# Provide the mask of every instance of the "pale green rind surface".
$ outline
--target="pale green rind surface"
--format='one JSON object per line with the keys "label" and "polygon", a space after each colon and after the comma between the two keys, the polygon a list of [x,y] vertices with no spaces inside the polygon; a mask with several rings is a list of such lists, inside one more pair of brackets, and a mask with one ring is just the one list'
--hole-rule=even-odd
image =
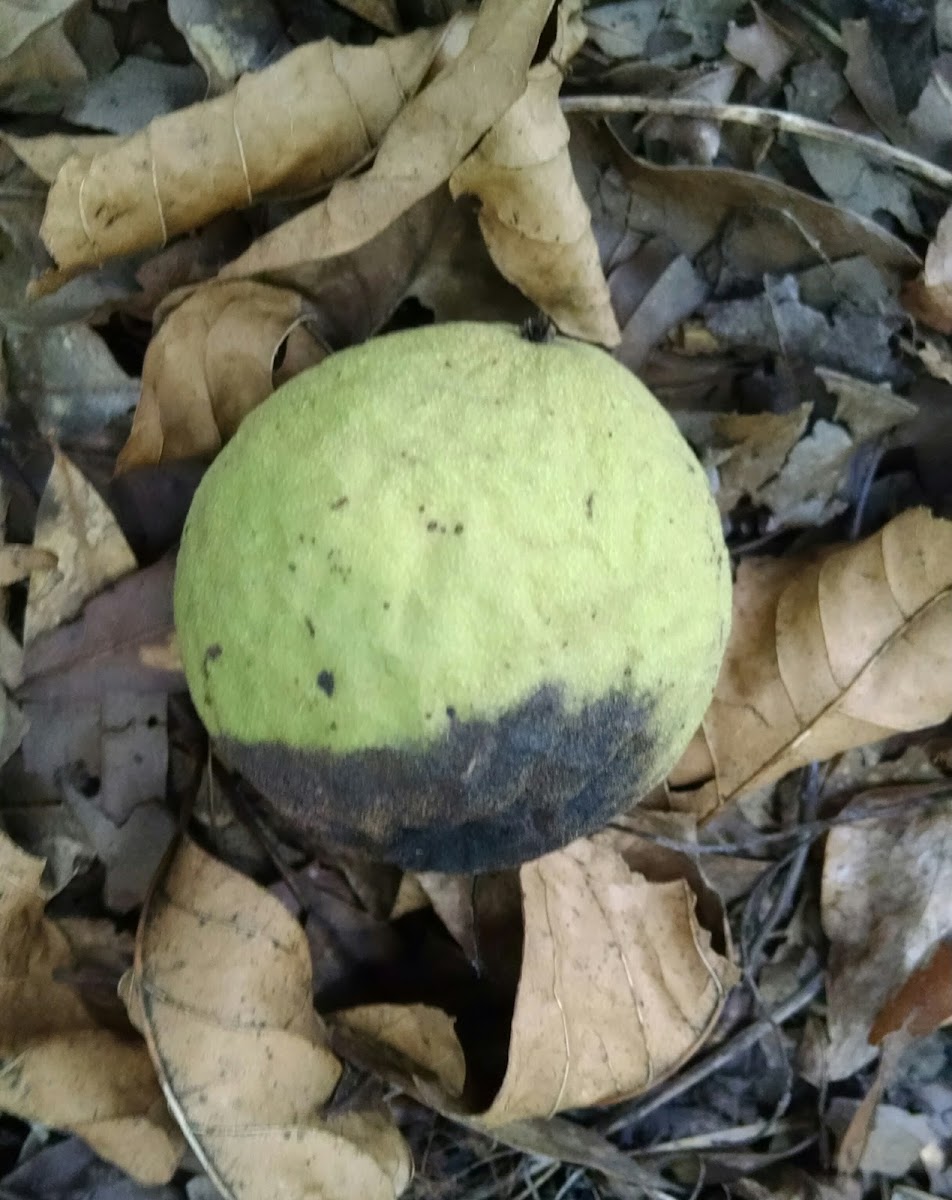
{"label": "pale green rind surface", "polygon": [[635,377],[598,349],[576,342],[532,343],[511,327],[458,323],[394,334],[337,354],[288,383],[247,419],[210,469],[190,510],[179,559],[174,606],[184,662],[194,700],[210,731],[250,742],[268,741],[340,751],[425,742],[444,735],[452,719],[494,718],[546,685],[560,686],[570,711],[614,690],[653,699],[659,739],[682,747],[699,722],[711,695],[728,633],[731,579],[718,516],[702,471],[671,419]]}

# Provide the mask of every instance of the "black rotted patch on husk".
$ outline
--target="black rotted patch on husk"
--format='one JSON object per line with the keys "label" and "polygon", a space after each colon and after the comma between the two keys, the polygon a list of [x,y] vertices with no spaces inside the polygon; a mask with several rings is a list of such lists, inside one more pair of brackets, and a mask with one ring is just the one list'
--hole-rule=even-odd
{"label": "black rotted patch on husk", "polygon": [[343,754],[303,750],[275,742],[248,744],[224,737],[218,741],[227,758],[267,797],[277,813],[302,833],[310,833],[405,867],[419,870],[480,871],[518,865],[600,828],[658,781],[659,749],[651,699],[636,702],[621,693],[610,694],[575,713],[566,712],[558,688],[548,686],[495,721],[453,721],[445,737],[422,748],[374,749]]}

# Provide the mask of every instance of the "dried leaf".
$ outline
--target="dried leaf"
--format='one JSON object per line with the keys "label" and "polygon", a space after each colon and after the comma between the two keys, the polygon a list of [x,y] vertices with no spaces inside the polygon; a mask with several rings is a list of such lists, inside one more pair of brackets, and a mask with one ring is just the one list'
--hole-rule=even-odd
{"label": "dried leaf", "polygon": [[490,1108],[480,1118],[488,1126],[630,1096],[656,1083],[702,1044],[720,1010],[726,986],[733,982],[732,967],[710,947],[710,937],[696,921],[694,894],[686,883],[651,884],[630,869],[616,852],[583,841],[520,868],[527,939],[512,1025],[507,1074]]}
{"label": "dried leaf", "polygon": [[[949,207],[939,222],[935,235],[927,250],[921,281],[922,291],[918,308],[913,310],[913,314],[923,319],[934,328],[946,333],[952,331],[952,207]],[[910,294],[904,294],[904,300],[908,302]]]}
{"label": "dried leaf", "polygon": [[377,1004],[347,1009],[333,1018],[336,1028],[342,1028],[366,1041],[385,1046],[399,1058],[417,1087],[436,1086],[448,1098],[455,1100],[462,1094],[466,1072],[465,1058],[454,1029],[454,1020],[441,1010],[421,1005],[397,1005]]}
{"label": "dried leaf", "polygon": [[[666,882],[650,882],[609,845],[581,839],[563,850],[524,865],[519,871],[525,933],[505,1074],[490,1106],[479,1113],[467,1108],[465,1118],[480,1127],[494,1129],[525,1118],[548,1117],[564,1109],[613,1101],[640,1091],[667,1075],[703,1042],[721,1008],[725,989],[735,980],[732,965],[712,948],[710,934],[696,918],[696,894],[681,876]],[[445,1084],[447,1071],[457,1085],[451,1030],[446,1015],[418,1007],[398,1040],[388,1032],[393,1015],[389,1007],[364,1009],[348,1029],[415,1060],[402,1076],[435,1107],[460,1115],[462,1103]],[[419,1071],[444,1075],[443,1088],[422,1088]],[[422,1048],[414,1052],[412,1039],[419,1039]]]}
{"label": "dried leaf", "polygon": [[23,545],[6,544],[0,546],[0,587],[6,587],[28,578],[35,572],[48,571],[56,566],[57,558],[52,551],[31,546]]}
{"label": "dried leaf", "polygon": [[172,604],[174,559],[164,559],[155,565],[128,575],[89,601],[79,619],[37,636],[26,648],[20,698],[31,701],[78,700],[101,700],[114,690],[144,694],[184,691],[186,684],[175,637]]}
{"label": "dried leaf", "polygon": [[667,235],[682,253],[692,260],[725,229],[731,231],[729,250],[733,271],[761,281],[764,273],[785,273],[839,258],[865,254],[878,268],[910,273],[920,262],[906,244],[869,219],[846,211],[766,176],[722,167],[658,167],[617,151],[615,158],[617,169],[582,187],[596,220],[604,214],[638,231]]}
{"label": "dried leaf", "polygon": [[822,1054],[825,1079],[847,1078],[867,1063],[877,1052],[868,1040],[877,1015],[939,940],[952,935],[952,817],[946,804],[841,824],[832,830],[826,842],[821,899],[823,928],[831,943],[827,984],[827,1033]]}
{"label": "dried leaf", "polygon": [[40,633],[54,628],[77,613],[85,600],[136,567],[135,558],[110,511],[93,487],[62,453],[56,449],[52,470],[38,508],[34,546],[56,555],[57,567],[31,579],[25,616],[24,641],[27,645]]}
{"label": "dried leaf", "polygon": [[475,150],[456,168],[449,180],[452,195],[473,194],[482,202],[478,222],[498,271],[541,308],[565,334],[612,346],[621,339],[591,228],[591,216],[577,185],[568,151],[569,128],[557,101],[567,63],[584,35],[577,16],[564,2],[559,9],[559,32],[555,46],[545,62],[530,69],[526,91],[483,138]]}
{"label": "dried leaf", "polygon": [[246,253],[223,269],[220,276],[228,278],[273,271],[346,253],[376,236],[410,207],[445,182],[464,157],[524,91],[531,60],[554,0],[526,0],[515,7],[507,0],[483,0],[468,39],[458,56],[403,108],[384,136],[372,167],[360,177],[338,181],[324,201],[299,214],[255,243]]}
{"label": "dried leaf", "polygon": [[912,1037],[925,1037],[952,1020],[952,937],[945,937],[936,944],[923,962],[914,969],[895,993],[889,996],[877,1014],[870,1028],[868,1039],[872,1045],[878,1045],[891,1034],[901,1030],[905,1031]]}
{"label": "dried leaf", "polygon": [[243,77],[231,92],[157,119],[126,141],[92,157],[73,157],[63,165],[50,191],[41,234],[50,253],[61,269],[88,267],[140,248],[165,244],[171,237],[207,222],[213,215],[245,206],[274,189],[310,193],[355,167],[372,149],[427,73],[442,32],[426,30],[366,47],[342,46],[328,40],[299,47],[270,68]]}
{"label": "dried leaf", "polygon": [[952,522],[934,518],[924,509],[910,509],[862,543],[834,548],[818,559],[745,560],[735,582],[732,632],[712,703],[693,742],[673,776],[678,786],[675,803],[703,815],[800,767],[900,731],[912,731],[942,722],[952,710]]}
{"label": "dried leaf", "polygon": [[[307,319],[308,305],[297,292],[249,281],[227,283],[208,282],[192,292],[168,314],[149,345],[143,368],[142,391],[130,436],[119,457],[117,470],[121,471],[170,459],[195,457],[212,458],[236,430],[244,416],[272,393],[275,356],[285,339]],[[315,364],[325,355],[325,349],[302,328],[299,366]]]}
{"label": "dried leaf", "polygon": [[157,880],[154,893],[144,909],[137,940],[136,965],[126,993],[134,1021],[142,1027],[157,1071],[191,1147],[224,1197],[242,1198],[276,1194],[393,1199],[408,1184],[411,1170],[408,1152],[394,1126],[378,1113],[352,1112],[321,1115],[340,1076],[341,1066],[325,1044],[324,1031],[311,1003],[311,962],[302,929],[280,904],[250,881],[185,840]]}
{"label": "dried leaf", "polygon": [[56,978],[73,963],[69,943],[53,921],[46,919],[41,881],[43,862],[20,851],[9,839],[0,834],[0,1053],[8,1067],[0,1076],[0,1107],[24,1119],[74,1131],[100,1154],[144,1182],[163,1183],[173,1175],[181,1154],[182,1142],[167,1110],[143,1042],[99,1025],[74,990]]}

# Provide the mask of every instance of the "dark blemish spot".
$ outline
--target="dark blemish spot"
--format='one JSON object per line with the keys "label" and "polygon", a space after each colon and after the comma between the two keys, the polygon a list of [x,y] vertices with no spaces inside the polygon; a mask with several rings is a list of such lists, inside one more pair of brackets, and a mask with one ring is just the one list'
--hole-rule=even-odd
{"label": "dark blemish spot", "polygon": [[427,530],[432,532],[437,530],[438,526],[438,521],[432,520],[427,523]]}
{"label": "dark blemish spot", "polygon": [[503,665],[505,670],[506,669],[511,669],[511,663],[507,661],[505,661]]}
{"label": "dark blemish spot", "polygon": [[431,712],[427,712],[426,714],[425,712],[425,719],[428,720],[432,719],[432,714]]}
{"label": "dark blemish spot", "polygon": [[302,545],[305,541],[305,537],[303,533],[299,533],[298,538],[299,541]]}
{"label": "dark blemish spot", "polygon": [[425,510],[425,505],[421,504],[418,508],[418,512],[422,515]]}
{"label": "dark blemish spot", "polygon": [[585,503],[587,516],[589,520],[593,520],[593,512],[594,492],[590,492]]}
{"label": "dark blemish spot", "polygon": [[452,721],[456,718],[456,709],[452,706],[447,706],[446,710],[446,714],[448,718]]}
{"label": "dark blemish spot", "polygon": [[296,571],[297,567],[296,563],[292,561],[288,563],[288,568],[292,573]]}
{"label": "dark blemish spot", "polygon": [[562,649],[567,649],[569,645],[569,643],[567,640],[562,642]]}
{"label": "dark blemish spot", "polygon": [[454,534],[459,535],[464,531],[464,525],[461,523],[457,523],[454,527]]}
{"label": "dark blemish spot", "polygon": [[220,658],[223,652],[221,644],[216,643],[207,647],[205,654],[205,661],[206,663],[215,661]]}
{"label": "dark blemish spot", "polygon": [[335,681],[333,672],[325,669],[320,672],[317,677],[317,686],[329,697],[333,696],[335,685]]}
{"label": "dark blemish spot", "polygon": [[611,431],[608,432],[608,437],[611,438],[613,437],[613,432]]}
{"label": "dark blemish spot", "polygon": [[331,722],[329,728],[331,732],[336,732],[337,730],[337,723],[335,722]]}
{"label": "dark blemish spot", "polygon": [[159,718],[153,715],[148,718],[146,722],[147,727],[151,729],[156,727],[159,723]]}
{"label": "dark blemish spot", "polygon": [[444,534],[447,532],[447,527],[444,525],[440,525],[440,532]]}
{"label": "dark blemish spot", "polygon": [[383,601],[383,609],[385,610],[389,610],[391,606],[389,602],[385,601],[384,603]]}
{"label": "dark blemish spot", "polygon": [[342,509],[348,502],[348,498],[346,495],[339,498],[331,504],[331,510],[336,511]]}
{"label": "dark blemish spot", "polygon": [[310,617],[304,616],[304,622],[309,633],[312,638],[315,637],[315,627],[313,622]]}
{"label": "dark blemish spot", "polygon": [[623,675],[626,677],[630,677],[632,673],[632,670],[630,666],[624,667]]}
{"label": "dark blemish spot", "polygon": [[143,762],[143,757],[141,753],[134,753],[133,758],[135,763],[140,764]]}

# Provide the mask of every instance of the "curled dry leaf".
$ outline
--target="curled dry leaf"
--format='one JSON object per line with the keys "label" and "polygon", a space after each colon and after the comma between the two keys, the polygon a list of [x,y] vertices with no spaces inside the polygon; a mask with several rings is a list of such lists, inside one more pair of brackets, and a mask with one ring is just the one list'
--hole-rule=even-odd
{"label": "curled dry leaf", "polygon": [[167,315],[148,347],[143,368],[141,395],[128,441],[119,456],[117,468],[120,472],[165,460],[192,457],[212,458],[234,433],[244,416],[270,395],[274,387],[273,368],[278,349],[292,331],[298,332],[296,368],[320,362],[327,350],[302,327],[309,308],[298,292],[249,281],[206,283],[195,290]]}
{"label": "curled dry leaf", "polygon": [[538,305],[568,335],[611,346],[618,344],[620,335],[591,226],[591,215],[576,182],[568,150],[569,128],[557,101],[567,63],[585,38],[581,20],[564,2],[559,9],[559,31],[555,46],[546,60],[530,70],[526,91],[485,136],[474,151],[456,169],[449,179],[452,195],[473,194],[481,201],[479,222],[488,250],[501,274]]}
{"label": "curled dry leaf", "polygon": [[382,39],[368,47],[343,46],[328,40],[300,46],[269,68],[243,76],[229,93],[157,118],[138,133],[100,153],[69,158],[62,166],[49,194],[41,235],[57,265],[66,270],[93,266],[118,255],[161,244],[223,212],[244,207],[274,190],[307,194],[356,167],[370,152],[428,71],[442,35],[441,30],[425,30],[397,39]]}
{"label": "curled dry leaf", "polygon": [[185,840],[158,879],[143,911],[137,938],[136,965],[125,993],[134,1022],[143,1030],[166,1096],[193,1150],[223,1195],[242,1200],[279,1195],[393,1200],[409,1182],[412,1163],[396,1128],[381,1114],[360,1112],[322,1114],[341,1074],[341,1064],[326,1046],[323,1029],[312,1003],[311,961],[304,932],[284,907],[264,890]]}
{"label": "curled dry leaf", "polygon": [[942,722],[952,711],[952,522],[935,518],[922,508],[908,510],[862,543],[834,548],[814,560],[749,560],[741,564],[735,585],[732,632],[712,702],[697,734],[670,778],[673,803],[705,817],[743,793],[769,784],[796,768],[900,731],[912,731]]}
{"label": "curled dry leaf", "polygon": [[916,977],[912,974],[941,939],[952,936],[952,815],[946,804],[840,824],[832,830],[826,842],[821,899],[823,928],[831,943],[827,983],[827,1035],[821,1048],[824,1078],[835,1080],[851,1076],[873,1057],[876,1051],[868,1039],[885,1003]]}
{"label": "curled dry leaf", "polygon": [[263,237],[219,274],[226,278],[274,271],[347,253],[376,236],[418,201],[443,184],[467,154],[525,90],[528,69],[554,0],[524,0],[515,6],[508,0],[483,0],[464,48],[434,79],[405,105],[384,136],[372,167],[357,178],[338,181],[326,198]]}
{"label": "curled dry leaf", "polygon": [[[584,1105],[608,1103],[639,1092],[669,1073],[704,1041],[721,1008],[724,991],[735,980],[732,965],[712,948],[710,933],[697,921],[695,893],[683,878],[653,883],[627,865],[625,858],[608,844],[583,839],[562,850],[526,864],[519,871],[525,933],[505,1074],[489,1107],[476,1112],[468,1095],[466,1117],[491,1128]],[[419,1045],[391,1034],[392,1006],[361,1009],[353,1020],[348,1013],[336,1014],[334,1022],[415,1060],[403,1076],[420,1095],[420,1074],[437,1070],[441,1086],[425,1090],[426,1101],[446,1111],[462,1114],[462,1104],[455,1096],[457,1059],[449,1048],[452,1032],[445,1014],[418,1008],[408,1020]]]}
{"label": "curled dry leaf", "polygon": [[174,1173],[184,1145],[165,1106],[145,1045],[130,1031],[127,1037],[99,1024],[74,990],[55,977],[73,966],[71,946],[56,924],[45,917],[41,878],[44,862],[25,853],[0,834],[0,1054],[6,1067],[0,1075],[0,1108],[19,1117],[77,1133],[99,1153],[145,1183],[164,1183]]}
{"label": "curled dry leaf", "polygon": [[34,546],[55,556],[57,566],[31,578],[25,616],[24,640],[27,644],[40,633],[53,628],[74,616],[88,597],[136,568],[136,560],[110,510],[92,486],[64,454],[56,449],[52,469],[38,508]]}

